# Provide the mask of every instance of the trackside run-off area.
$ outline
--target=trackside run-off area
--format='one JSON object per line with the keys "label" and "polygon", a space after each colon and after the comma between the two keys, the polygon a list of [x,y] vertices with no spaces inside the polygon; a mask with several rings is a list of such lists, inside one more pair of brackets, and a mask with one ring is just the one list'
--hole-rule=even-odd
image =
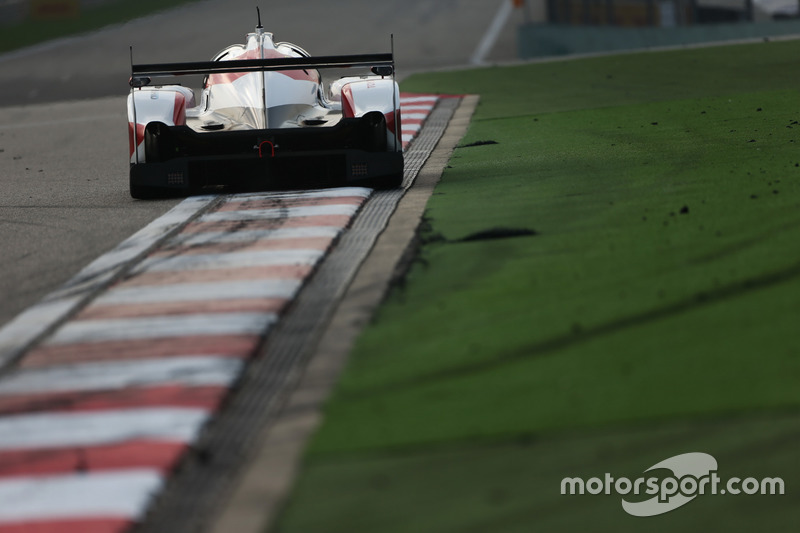
{"label": "trackside run-off area", "polygon": [[[794,531],[798,523],[800,408],[800,116],[800,40],[589,58],[510,67],[414,75],[402,90],[481,95],[474,121],[430,200],[415,259],[358,342],[342,380],[326,408],[325,421],[306,453],[302,473],[273,532],[371,532]],[[720,478],[782,478],[785,495],[703,494],[666,513],[644,517],[625,512],[619,492],[561,494],[563,478],[599,479],[673,474],[664,468],[644,471],[674,456],[709,458]],[[652,497],[627,495],[628,502]]]}

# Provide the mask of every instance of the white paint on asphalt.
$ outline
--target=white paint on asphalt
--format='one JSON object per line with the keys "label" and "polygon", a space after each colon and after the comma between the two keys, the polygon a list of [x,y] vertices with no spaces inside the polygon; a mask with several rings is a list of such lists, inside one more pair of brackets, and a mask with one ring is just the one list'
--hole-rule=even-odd
{"label": "white paint on asphalt", "polygon": [[335,238],[342,232],[342,228],[325,226],[313,227],[279,228],[260,230],[247,230],[232,232],[208,232],[192,234],[182,234],[171,242],[181,246],[187,246],[244,242],[258,242],[271,240],[317,238]]}
{"label": "white paint on asphalt", "polygon": [[135,272],[154,271],[159,272],[189,270],[198,270],[286,265],[315,265],[324,254],[321,250],[301,250],[271,250],[261,251],[231,252],[223,254],[204,254],[168,257],[153,257],[142,262]]}
{"label": "white paint on asphalt", "polygon": [[239,374],[243,365],[242,360],[221,356],[185,356],[160,359],[150,359],[102,362],[95,362],[21,370],[0,381],[0,396],[27,394],[48,393],[74,391],[93,391],[150,387],[168,384],[177,384],[185,386],[226,386],[231,384]]}
{"label": "white paint on asphalt", "polygon": [[264,333],[268,326],[277,320],[275,313],[209,313],[204,314],[107,319],[72,321],[63,326],[44,344],[48,346],[78,343],[89,343],[122,340],[135,340],[174,337],[233,335],[258,335]]}
{"label": "white paint on asphalt", "polygon": [[424,96],[405,96],[401,98],[401,106],[405,106],[407,104],[413,104],[422,102],[426,102],[435,103],[439,97],[434,95],[432,96],[426,95]]}
{"label": "white paint on asphalt", "polygon": [[505,26],[513,10],[512,0],[502,0],[501,5],[488,29],[481,40],[472,56],[471,61],[472,65],[479,65],[484,64],[487,57],[497,40]]}
{"label": "white paint on asphalt", "polygon": [[91,412],[50,412],[0,417],[0,450],[16,450],[55,447],[62,448],[111,444],[140,439],[173,442],[192,442],[210,414],[205,410],[190,408],[145,408],[141,409],[120,409]]}
{"label": "white paint on asphalt", "polygon": [[403,114],[403,119],[414,120],[423,120],[427,118],[428,114],[426,113],[406,113],[408,114]]}
{"label": "white paint on asphalt", "polygon": [[290,207],[263,209],[246,209],[235,211],[218,211],[202,216],[198,221],[202,222],[239,221],[260,219],[277,219],[301,217],[341,215],[351,216],[357,212],[361,205],[338,204],[340,205],[325,205]]}
{"label": "white paint on asphalt", "polygon": [[176,283],[165,285],[124,288],[116,288],[106,293],[94,302],[98,305],[140,304],[164,302],[213,301],[225,299],[257,299],[274,298],[289,299],[298,291],[301,285],[301,280],[291,279],[268,279],[198,283]]}
{"label": "white paint on asphalt", "polygon": [[5,523],[27,521],[32,531],[37,523],[57,519],[100,517],[98,518],[120,517],[134,520],[141,517],[154,494],[160,490],[163,484],[163,477],[159,472],[147,469],[132,469],[97,473],[78,473],[62,475],[4,479],[0,481],[0,528]]}

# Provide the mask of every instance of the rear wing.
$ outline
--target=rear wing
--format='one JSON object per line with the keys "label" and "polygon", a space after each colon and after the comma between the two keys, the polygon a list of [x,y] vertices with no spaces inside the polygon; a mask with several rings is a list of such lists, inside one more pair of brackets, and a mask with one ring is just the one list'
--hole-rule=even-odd
{"label": "rear wing", "polygon": [[338,56],[296,57],[264,59],[256,59],[175,63],[152,64],[132,64],[131,69],[132,73],[130,83],[132,87],[140,87],[148,85],[153,77],[160,77],[190,75],[205,75],[227,73],[258,72],[289,70],[366,67],[371,68],[373,73],[383,76],[390,76],[394,74],[394,63],[393,54],[388,53],[380,54],[344,55]]}

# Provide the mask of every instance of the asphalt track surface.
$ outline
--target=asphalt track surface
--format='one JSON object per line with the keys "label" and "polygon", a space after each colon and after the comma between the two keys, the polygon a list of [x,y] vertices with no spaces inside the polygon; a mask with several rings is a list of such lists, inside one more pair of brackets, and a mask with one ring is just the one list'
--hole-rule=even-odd
{"label": "asphalt track surface", "polygon": [[[133,46],[137,62],[202,61],[229,44],[242,41],[255,24],[254,2],[212,0],[193,4],[75,38],[69,38],[0,56],[0,185],[3,191],[0,207],[0,326],[71,278],[80,269],[176,205],[177,201],[133,201],[127,193],[127,141],[125,102],[129,72],[129,46]],[[295,42],[313,54],[343,54],[387,51],[393,33],[399,76],[421,70],[467,65],[501,4],[476,0],[410,0],[377,2],[362,0],[335,2],[308,0],[262,6],[264,26],[280,40]],[[513,15],[488,56],[490,62],[515,58],[515,26],[522,14]]]}

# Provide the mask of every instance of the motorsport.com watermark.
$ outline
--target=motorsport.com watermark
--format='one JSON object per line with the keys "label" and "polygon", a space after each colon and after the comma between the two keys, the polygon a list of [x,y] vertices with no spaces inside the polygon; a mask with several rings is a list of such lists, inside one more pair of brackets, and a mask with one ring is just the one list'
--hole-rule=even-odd
{"label": "motorsport.com watermark", "polygon": [[[659,469],[666,469],[672,472],[672,476],[642,476],[633,480],[623,477],[615,478],[607,472],[603,478],[593,477],[585,481],[578,477],[566,477],[561,482],[561,495],[603,494],[608,495],[614,493],[622,496],[622,507],[628,513],[634,516],[644,517],[662,514],[678,508],[700,495],[746,494],[783,495],[785,490],[784,480],[778,477],[767,477],[760,480],[750,477],[743,479],[734,476],[724,482],[717,474],[717,461],[713,456],[698,452],[692,452],[671,457],[648,468],[644,473]],[[648,495],[653,497],[644,501],[629,502],[624,497],[630,495]]]}

